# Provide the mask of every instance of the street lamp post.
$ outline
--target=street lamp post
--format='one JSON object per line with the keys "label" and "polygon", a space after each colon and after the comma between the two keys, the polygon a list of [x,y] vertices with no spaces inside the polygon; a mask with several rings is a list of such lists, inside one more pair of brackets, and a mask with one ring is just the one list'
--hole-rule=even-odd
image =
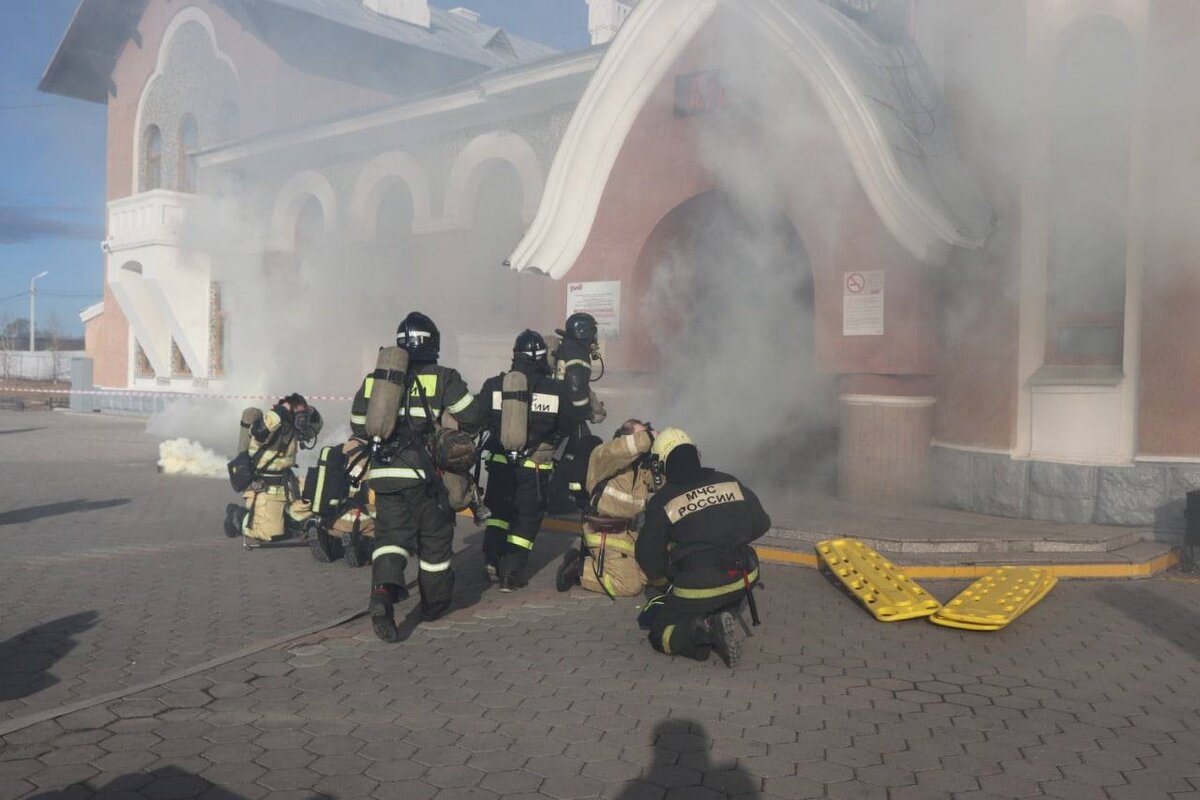
{"label": "street lamp post", "polygon": [[29,349],[32,354],[35,350],[36,310],[36,281],[50,273],[48,271],[44,271],[34,276],[31,280],[30,287],[30,304],[29,327]]}

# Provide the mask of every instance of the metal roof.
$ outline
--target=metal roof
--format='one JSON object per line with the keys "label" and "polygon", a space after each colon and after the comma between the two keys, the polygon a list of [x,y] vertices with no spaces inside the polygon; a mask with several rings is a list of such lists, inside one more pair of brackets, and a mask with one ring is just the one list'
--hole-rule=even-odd
{"label": "metal roof", "polygon": [[[477,65],[484,70],[501,69],[545,58],[558,52],[554,49],[440,8],[431,8],[431,24],[428,29],[375,13],[365,8],[360,0],[219,0],[231,4],[251,4],[255,7],[272,6],[298,13],[399,44]],[[137,35],[137,26],[149,0],[82,0],[39,85],[41,91],[105,104],[111,89],[111,74],[125,41]]]}

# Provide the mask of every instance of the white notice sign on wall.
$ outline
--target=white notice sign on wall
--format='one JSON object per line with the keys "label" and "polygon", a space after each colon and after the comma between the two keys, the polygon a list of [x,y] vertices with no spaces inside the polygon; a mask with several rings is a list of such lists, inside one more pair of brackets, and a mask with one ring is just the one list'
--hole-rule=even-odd
{"label": "white notice sign on wall", "polygon": [[843,336],[876,336],[884,334],[885,273],[881,271],[856,271],[844,273],[843,292]]}
{"label": "white notice sign on wall", "polygon": [[567,283],[566,311],[568,316],[577,313],[589,313],[596,319],[598,328],[598,338],[603,339],[616,338],[620,333],[620,281],[599,281]]}

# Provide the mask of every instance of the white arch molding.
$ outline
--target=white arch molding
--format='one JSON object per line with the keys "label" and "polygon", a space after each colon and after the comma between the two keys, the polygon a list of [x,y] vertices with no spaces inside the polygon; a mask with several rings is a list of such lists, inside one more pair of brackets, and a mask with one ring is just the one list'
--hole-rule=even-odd
{"label": "white arch molding", "polygon": [[163,74],[167,55],[174,37],[183,25],[190,22],[195,22],[201,25],[208,35],[216,58],[226,64],[232,72],[236,83],[240,86],[240,75],[232,58],[219,47],[215,27],[210,17],[202,10],[194,6],[187,6],[179,11],[168,23],[159,46],[155,68],[145,83],[139,98],[135,119],[134,133],[135,141],[131,180],[132,194],[138,193],[139,179],[143,157],[141,143],[144,105],[150,90],[158,78]]}
{"label": "white arch molding", "polygon": [[379,206],[387,192],[398,183],[403,183],[409,191],[412,201],[413,216],[412,229],[414,234],[425,233],[433,228],[431,193],[429,181],[424,169],[416,159],[404,151],[392,151],[378,156],[368,163],[361,172],[354,187],[348,213],[348,221],[352,235],[363,241],[372,241],[376,238]]}
{"label": "white arch molding", "polygon": [[484,176],[480,167],[490,160],[500,160],[511,164],[516,171],[523,190],[522,221],[528,225],[536,214],[545,183],[544,171],[532,147],[523,137],[510,131],[501,130],[480,135],[471,141],[461,152],[453,165],[447,182],[444,205],[444,224],[447,229],[468,228],[473,224],[475,195]]}
{"label": "white arch molding", "polygon": [[300,212],[309,198],[315,198],[321,206],[327,232],[337,231],[338,224],[336,192],[327,178],[318,172],[308,170],[293,175],[278,192],[272,214],[268,245],[269,250],[291,251],[295,244],[295,227]]}
{"label": "white arch molding", "polygon": [[561,278],[572,268],[587,242],[604,191],[626,139],[643,110],[684,52],[721,7],[732,9],[760,35],[763,47],[779,53],[779,62],[812,88],[833,123],[861,186],[887,229],[915,258],[928,263],[943,262],[952,247],[982,248],[994,226],[994,216],[968,173],[952,152],[922,161],[907,157],[907,130],[897,120],[905,98],[889,96],[875,41],[841,14],[821,4],[775,0],[641,0],[611,44],[575,110],[553,162],[543,200],[527,234],[509,260],[514,270],[530,269]]}

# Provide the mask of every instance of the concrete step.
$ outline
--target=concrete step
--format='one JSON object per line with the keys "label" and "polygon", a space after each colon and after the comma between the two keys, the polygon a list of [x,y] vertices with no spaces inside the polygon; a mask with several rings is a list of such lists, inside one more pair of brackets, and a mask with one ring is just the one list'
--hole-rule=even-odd
{"label": "concrete step", "polygon": [[853,526],[824,526],[819,530],[797,529],[784,525],[772,528],[769,537],[791,543],[791,547],[808,546],[829,538],[854,538],[879,551],[897,555],[936,554],[975,555],[993,554],[1003,556],[1026,554],[1055,554],[1078,553],[1097,554],[1116,551],[1153,538],[1152,530],[1095,526],[1031,525],[1009,528],[998,526],[985,530],[938,531],[926,536],[914,530],[894,531],[874,529],[855,531]]}

